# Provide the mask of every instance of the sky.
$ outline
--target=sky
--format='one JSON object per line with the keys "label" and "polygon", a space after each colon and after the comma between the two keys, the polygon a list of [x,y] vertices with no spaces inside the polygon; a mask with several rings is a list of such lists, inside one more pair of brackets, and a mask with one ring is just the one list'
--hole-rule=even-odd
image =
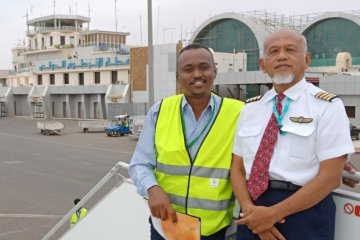
{"label": "sky", "polygon": [[[147,22],[148,0],[43,0],[13,0],[9,1],[1,0],[0,11],[0,30],[1,34],[0,63],[0,69],[11,69],[11,49],[23,41],[26,37],[26,14],[30,19],[54,14],[54,1],[56,14],[76,14],[84,16],[91,16],[90,29],[113,31],[117,30],[130,33],[126,42],[131,45],[147,45]],[[360,15],[360,0],[354,0],[282,0],[162,0],[152,0],[153,34],[153,40],[154,44],[168,43],[190,38],[192,32],[210,17],[227,12],[234,12],[265,11],[287,16],[334,11],[348,11],[359,10]]]}

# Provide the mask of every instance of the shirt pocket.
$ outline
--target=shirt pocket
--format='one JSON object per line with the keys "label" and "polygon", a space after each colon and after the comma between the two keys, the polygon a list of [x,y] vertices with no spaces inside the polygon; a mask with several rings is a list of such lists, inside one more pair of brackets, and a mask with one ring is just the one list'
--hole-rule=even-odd
{"label": "shirt pocket", "polygon": [[299,125],[286,125],[282,127],[282,131],[286,131],[286,135],[287,150],[290,157],[294,158],[307,159],[309,155],[311,152],[311,147],[312,147],[314,143],[312,141],[315,139],[312,137],[315,130],[315,126]]}
{"label": "shirt pocket", "polygon": [[242,151],[244,157],[255,155],[258,147],[261,140],[262,135],[261,134],[263,129],[260,125],[258,126],[245,126],[240,129],[239,129],[238,133],[237,133],[240,138],[240,142]]}

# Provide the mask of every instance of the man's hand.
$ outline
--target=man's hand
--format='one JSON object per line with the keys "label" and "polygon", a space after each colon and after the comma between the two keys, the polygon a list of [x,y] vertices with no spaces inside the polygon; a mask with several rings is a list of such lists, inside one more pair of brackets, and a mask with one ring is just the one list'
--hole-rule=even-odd
{"label": "man's hand", "polygon": [[166,220],[167,216],[167,214],[169,214],[171,218],[173,223],[176,223],[177,221],[176,215],[174,210],[172,206],[171,205],[171,201],[168,195],[162,189],[159,185],[155,185],[148,189],[148,203],[152,216],[159,218],[162,220]]}
{"label": "man's hand", "polygon": [[276,227],[273,227],[268,230],[260,233],[258,235],[261,240],[286,240],[284,236],[280,233]]}
{"label": "man's hand", "polygon": [[[344,170],[351,174],[355,174],[357,170],[355,166],[350,162],[345,162],[344,166]],[[343,184],[344,184],[350,187],[354,187],[360,182],[358,181],[346,178],[343,177],[342,180],[343,180]]]}
{"label": "man's hand", "polygon": [[273,208],[269,207],[259,206],[253,206],[244,213],[241,213],[240,216],[241,218],[234,223],[242,225],[247,225],[250,230],[255,234],[258,234],[271,229],[274,228],[275,223],[280,222],[278,223],[283,223],[286,221],[283,219],[278,219],[276,212]]}

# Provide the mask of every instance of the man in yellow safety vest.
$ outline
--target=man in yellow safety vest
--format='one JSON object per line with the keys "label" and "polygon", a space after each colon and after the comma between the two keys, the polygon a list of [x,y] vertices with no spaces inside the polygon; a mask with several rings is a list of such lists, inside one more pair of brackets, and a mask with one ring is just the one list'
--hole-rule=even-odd
{"label": "man in yellow safety vest", "polygon": [[[79,207],[77,211],[72,214],[70,221],[70,226],[72,227],[81,219],[87,214],[87,209],[82,207]],[[76,198],[74,201],[74,205],[77,205],[80,200],[82,199]]]}

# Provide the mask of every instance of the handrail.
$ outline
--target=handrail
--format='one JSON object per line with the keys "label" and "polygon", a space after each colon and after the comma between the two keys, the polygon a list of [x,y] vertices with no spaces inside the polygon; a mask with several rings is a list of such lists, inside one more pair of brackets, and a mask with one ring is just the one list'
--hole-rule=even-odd
{"label": "handrail", "polygon": [[43,27],[35,29],[33,29],[26,31],[27,35],[32,35],[45,32],[63,31],[81,32],[87,31],[89,29],[87,28],[72,26],[64,26],[58,27],[58,26],[56,27]]}
{"label": "handrail", "polygon": [[355,172],[357,173],[352,174],[346,171],[343,171],[342,176],[344,178],[346,178],[358,181],[360,182],[360,172]]}
{"label": "handrail", "polygon": [[[48,240],[60,229],[63,224],[68,223],[71,216],[79,207],[79,206],[83,206],[92,196],[110,180],[112,176],[119,176],[119,169],[123,169],[127,170],[129,168],[129,164],[128,164],[124,162],[119,162],[92,188],[84,197],[83,197],[79,203],[75,206],[65,215],[63,217],[42,239],[43,240]],[[345,171],[343,171],[342,177],[347,178],[355,180],[360,181],[360,172],[357,172],[354,174],[349,173]],[[124,177],[120,175],[123,179],[125,179]]]}
{"label": "handrail", "polygon": [[[42,239],[43,240],[47,240],[51,237],[60,229],[63,224],[68,223],[71,216],[79,207],[79,206],[83,206],[91,197],[109,181],[114,175],[118,176],[118,171],[119,173],[120,168],[126,169],[130,166],[126,163],[122,162],[118,162],[94,187],[83,197],[82,197],[80,202],[79,202],[65,215],[63,217]],[[125,179],[125,177],[122,178]]]}

